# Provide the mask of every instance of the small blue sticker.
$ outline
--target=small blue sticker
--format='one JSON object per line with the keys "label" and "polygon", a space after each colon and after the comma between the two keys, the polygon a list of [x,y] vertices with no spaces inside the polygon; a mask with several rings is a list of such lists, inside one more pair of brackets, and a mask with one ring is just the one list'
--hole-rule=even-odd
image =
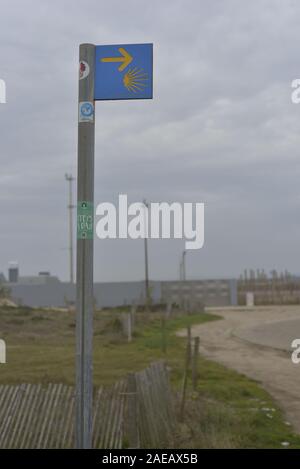
{"label": "small blue sticker", "polygon": [[91,102],[80,102],[79,105],[79,122],[93,122],[94,120],[94,104]]}

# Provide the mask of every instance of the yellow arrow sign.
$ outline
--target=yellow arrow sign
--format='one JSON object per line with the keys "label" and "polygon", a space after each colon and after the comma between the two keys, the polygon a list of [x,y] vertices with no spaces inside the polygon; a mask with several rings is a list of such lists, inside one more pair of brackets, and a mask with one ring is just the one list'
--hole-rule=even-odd
{"label": "yellow arrow sign", "polygon": [[112,57],[102,58],[101,61],[104,62],[120,62],[122,63],[118,68],[119,71],[122,71],[132,62],[133,58],[124,48],[120,48],[118,49],[121,54],[121,57]]}

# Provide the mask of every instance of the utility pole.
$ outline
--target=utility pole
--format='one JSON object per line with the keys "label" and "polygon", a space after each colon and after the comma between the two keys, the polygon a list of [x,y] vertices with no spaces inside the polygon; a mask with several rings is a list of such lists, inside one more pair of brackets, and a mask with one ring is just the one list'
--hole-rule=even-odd
{"label": "utility pole", "polygon": [[184,250],[181,257],[180,266],[180,288],[181,296],[181,306],[183,309],[185,304],[184,293],[184,284],[186,280],[186,266],[185,264],[186,250]]}
{"label": "utility pole", "polygon": [[149,280],[148,261],[148,209],[149,205],[146,200],[144,198],[143,203],[145,207],[144,216],[144,227],[145,231],[144,244],[145,264],[145,298],[146,308],[148,309],[150,302]]}
{"label": "utility pole", "polygon": [[77,289],[76,312],[76,422],[75,427],[76,447],[87,449],[92,447],[92,348],[93,326],[93,262],[94,178],[95,109],[94,94],[95,54],[95,46],[91,44],[81,44],[79,51],[80,69],[85,69],[86,73],[79,76],[79,108],[78,131],[78,158],[77,221]]}
{"label": "utility pole", "polygon": [[186,279],[186,262],[185,264],[186,255],[187,251],[185,249],[182,254],[182,279],[185,283]]}
{"label": "utility pole", "polygon": [[69,212],[69,248],[70,276],[70,283],[73,284],[74,282],[74,269],[73,248],[73,210],[75,207],[75,205],[73,205],[73,189],[72,185],[75,178],[71,175],[73,174],[67,174],[66,172],[65,177],[66,180],[69,184],[69,203],[67,207]]}

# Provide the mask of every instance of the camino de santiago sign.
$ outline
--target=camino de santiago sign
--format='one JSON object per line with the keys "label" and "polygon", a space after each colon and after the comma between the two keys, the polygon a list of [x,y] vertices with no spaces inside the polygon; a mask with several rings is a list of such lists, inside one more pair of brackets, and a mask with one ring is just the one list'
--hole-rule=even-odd
{"label": "camino de santiago sign", "polygon": [[107,45],[80,44],[79,53],[79,83],[78,106],[78,177],[77,200],[77,232],[76,319],[76,363],[75,436],[77,448],[92,448],[93,407],[92,400],[93,388],[92,367],[93,314],[94,310],[93,277],[94,191],[94,157],[95,135],[95,101],[104,100],[147,99],[153,99],[153,44]]}
{"label": "camino de santiago sign", "polygon": [[118,45],[96,46],[95,51],[95,92],[94,94],[95,100],[111,100],[134,99],[152,99],[153,95],[153,44],[133,44],[131,45]]}

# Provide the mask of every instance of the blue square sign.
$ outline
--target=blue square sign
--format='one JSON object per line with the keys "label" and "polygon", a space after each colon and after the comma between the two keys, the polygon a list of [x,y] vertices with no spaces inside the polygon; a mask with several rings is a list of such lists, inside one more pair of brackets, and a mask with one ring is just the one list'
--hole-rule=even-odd
{"label": "blue square sign", "polygon": [[100,100],[142,99],[152,99],[153,95],[153,44],[132,44],[130,45],[114,45],[96,46],[95,59],[95,83],[94,100]]}

